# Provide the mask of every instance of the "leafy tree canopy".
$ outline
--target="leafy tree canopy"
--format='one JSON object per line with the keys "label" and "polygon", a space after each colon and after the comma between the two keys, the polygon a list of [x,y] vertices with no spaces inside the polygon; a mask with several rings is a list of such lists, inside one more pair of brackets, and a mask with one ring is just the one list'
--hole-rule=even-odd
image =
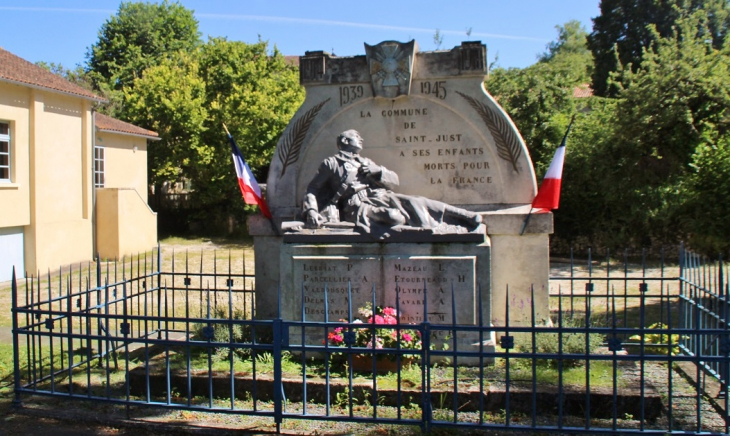
{"label": "leafy tree canopy", "polygon": [[568,39],[559,28],[559,39],[551,45],[538,63],[525,69],[495,70],[485,85],[513,118],[524,137],[541,179],[572,113],[578,115],[568,142],[560,209],[555,216],[556,241],[590,243],[616,248],[632,243],[642,245],[688,241],[692,247],[707,251],[730,248],[726,242],[730,236],[719,218],[728,213],[726,201],[730,136],[730,47],[714,40],[721,9],[697,8],[691,11],[679,10],[670,35],[663,37],[659,26],[646,25],[648,45],[635,65],[620,66],[612,79],[616,98],[572,98],[572,88],[585,78],[585,63],[576,62],[575,49],[572,58],[562,51],[560,41]]}
{"label": "leafy tree canopy", "polygon": [[693,247],[708,250],[728,249],[728,245],[719,243],[724,232],[716,223],[725,204],[717,205],[722,183],[715,188],[710,185],[726,176],[727,148],[730,124],[730,50],[727,46],[716,47],[708,39],[713,17],[703,9],[677,19],[672,37],[661,37],[654,26],[648,27],[654,41],[650,50],[645,50],[637,70],[627,67],[621,70],[616,82],[617,98],[593,104],[593,111],[580,118],[572,136],[566,162],[564,192],[560,211],[556,215],[556,232],[565,239],[580,237],[614,247],[631,242],[641,246],[656,243],[675,243],[684,238]]}
{"label": "leafy tree canopy", "polygon": [[193,11],[185,8],[178,3],[169,3],[167,0],[158,4],[152,3],[122,2],[116,14],[107,20],[100,29],[98,41],[87,50],[88,71],[92,72],[97,87],[103,90],[107,88],[111,91],[120,91],[126,86],[130,86],[136,78],[140,78],[145,69],[181,51],[192,51],[200,44],[200,37],[197,20],[194,18]]}
{"label": "leafy tree canopy", "polygon": [[557,26],[559,38],[548,46],[548,52],[541,56],[541,61],[527,68],[493,69],[485,85],[488,91],[498,99],[499,103],[509,114],[521,133],[530,151],[531,156],[540,176],[549,164],[555,148],[560,142],[571,116],[577,109],[578,102],[573,98],[573,91],[576,85],[584,83],[588,80],[591,63],[591,59],[586,48],[586,32],[576,21],[572,21],[563,26]]}
{"label": "leafy tree canopy", "polygon": [[221,125],[225,122],[237,141],[247,161],[260,181],[264,179],[279,136],[303,100],[303,89],[299,86],[296,68],[286,63],[282,55],[275,48],[271,54],[265,41],[250,44],[228,41],[223,38],[213,38],[193,52],[180,52],[147,69],[144,75],[123,89],[125,104],[122,113],[125,119],[138,125],[158,131],[162,139],[152,144],[149,150],[151,161],[151,182],[158,184],[184,178],[193,182],[192,204],[212,215],[219,213],[223,215],[243,207],[231,161],[229,144]]}
{"label": "leafy tree canopy", "polygon": [[571,20],[561,26],[559,25],[555,27],[558,32],[558,39],[552,42],[547,45],[547,51],[539,56],[539,60],[544,62],[552,60],[558,55],[564,55],[571,54],[583,57],[586,64],[591,63],[591,53],[587,46],[587,39],[588,34],[584,26],[578,20]]}
{"label": "leafy tree canopy", "polygon": [[631,66],[632,71],[636,71],[640,66],[644,50],[650,47],[657,39],[672,36],[678,19],[686,17],[699,10],[705,11],[709,18],[706,37],[717,48],[723,44],[730,22],[730,6],[727,0],[601,0],[599,16],[593,19],[594,27],[588,39],[588,46],[594,56],[594,66],[592,80],[592,88],[597,96],[616,96],[617,89],[610,86],[609,79],[611,73],[620,70],[620,65]]}
{"label": "leafy tree canopy", "polygon": [[212,38],[203,43],[192,11],[175,2],[165,1],[159,4],[127,2],[121,4],[117,13],[104,23],[99,33],[99,39],[87,52],[87,77],[110,102],[102,111],[129,122],[158,132],[161,140],[149,145],[150,184],[188,180],[192,186],[191,205],[210,221],[244,211],[231,161],[229,146],[222,128],[224,121],[236,139],[249,164],[259,180],[264,179],[279,136],[303,99],[303,89],[299,86],[296,68],[287,64],[276,48],[270,50],[265,40],[251,44],[229,41],[224,38]]}

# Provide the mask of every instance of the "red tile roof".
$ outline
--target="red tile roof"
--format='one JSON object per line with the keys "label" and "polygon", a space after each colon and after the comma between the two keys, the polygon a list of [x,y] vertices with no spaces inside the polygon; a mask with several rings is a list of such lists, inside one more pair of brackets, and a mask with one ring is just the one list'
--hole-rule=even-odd
{"label": "red tile roof", "polygon": [[104,99],[85,89],[68,81],[62,77],[23,59],[1,48],[0,49],[0,81],[2,81],[34,87],[76,96],[100,102],[105,102]]}
{"label": "red tile roof", "polygon": [[129,135],[146,137],[146,138],[154,140],[160,140],[159,136],[156,132],[139,127],[134,125],[108,116],[100,113],[95,113],[95,126],[99,131],[124,134]]}
{"label": "red tile roof", "polygon": [[583,98],[592,97],[593,95],[593,91],[589,84],[580,84],[573,89],[573,97],[576,98]]}
{"label": "red tile roof", "polygon": [[299,56],[287,55],[284,58],[285,62],[290,65],[297,67],[299,67]]}

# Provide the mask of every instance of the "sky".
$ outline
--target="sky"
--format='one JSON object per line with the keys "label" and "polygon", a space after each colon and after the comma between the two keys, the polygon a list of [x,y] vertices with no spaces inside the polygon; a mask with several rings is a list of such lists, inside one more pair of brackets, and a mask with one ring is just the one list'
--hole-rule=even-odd
{"label": "sky", "polygon": [[[580,21],[590,33],[592,25],[591,19],[599,14],[599,0],[533,0],[415,1],[371,0],[367,2],[303,0],[180,0],[181,4],[195,13],[203,38],[220,37],[252,43],[260,38],[267,41],[285,55],[304,55],[305,51],[322,50],[341,56],[364,55],[364,42],[373,45],[386,40],[407,41],[415,38],[421,51],[435,50],[434,34],[437,28],[443,37],[440,49],[450,49],[464,41],[481,41],[487,45],[488,61],[498,66],[523,68],[534,63],[547,44],[557,38],[556,26],[574,19]],[[118,9],[120,2],[116,0],[0,0],[0,47],[32,62],[42,61],[59,64],[67,68],[85,64],[87,49],[97,41],[100,28]]]}

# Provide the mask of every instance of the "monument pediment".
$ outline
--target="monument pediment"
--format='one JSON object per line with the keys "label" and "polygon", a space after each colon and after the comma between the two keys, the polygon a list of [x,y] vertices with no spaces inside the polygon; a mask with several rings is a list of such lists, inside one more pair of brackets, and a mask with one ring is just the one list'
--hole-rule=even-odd
{"label": "monument pediment", "polygon": [[509,117],[486,91],[482,83],[486,77],[486,47],[478,42],[465,42],[449,51],[421,52],[415,42],[402,43],[388,41],[375,45],[365,45],[367,56],[339,57],[322,52],[309,52],[300,58],[301,82],[308,92],[305,101],[280,139],[267,180],[269,205],[275,217],[290,220],[295,218],[308,184],[321,162],[336,151],[333,139],[347,129],[357,129],[365,140],[362,155],[397,173],[401,179],[398,192],[409,195],[419,195],[475,211],[494,210],[505,206],[530,203],[536,192],[536,182],[532,163],[522,138]]}

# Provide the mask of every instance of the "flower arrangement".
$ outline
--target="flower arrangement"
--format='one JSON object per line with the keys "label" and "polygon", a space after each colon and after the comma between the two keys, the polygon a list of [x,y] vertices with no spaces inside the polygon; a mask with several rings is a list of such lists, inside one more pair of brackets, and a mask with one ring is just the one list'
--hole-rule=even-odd
{"label": "flower arrangement", "polygon": [[[352,341],[352,347],[358,347],[374,349],[393,348],[420,350],[422,345],[420,332],[412,329],[400,329],[391,326],[398,324],[398,311],[394,308],[377,306],[374,311],[369,303],[358,309],[359,318],[353,320],[352,324],[363,324],[362,328],[353,328],[354,337]],[[346,335],[350,330],[346,327],[338,327],[327,334],[327,343],[339,347],[347,347]],[[348,322],[341,318],[340,322]]]}

